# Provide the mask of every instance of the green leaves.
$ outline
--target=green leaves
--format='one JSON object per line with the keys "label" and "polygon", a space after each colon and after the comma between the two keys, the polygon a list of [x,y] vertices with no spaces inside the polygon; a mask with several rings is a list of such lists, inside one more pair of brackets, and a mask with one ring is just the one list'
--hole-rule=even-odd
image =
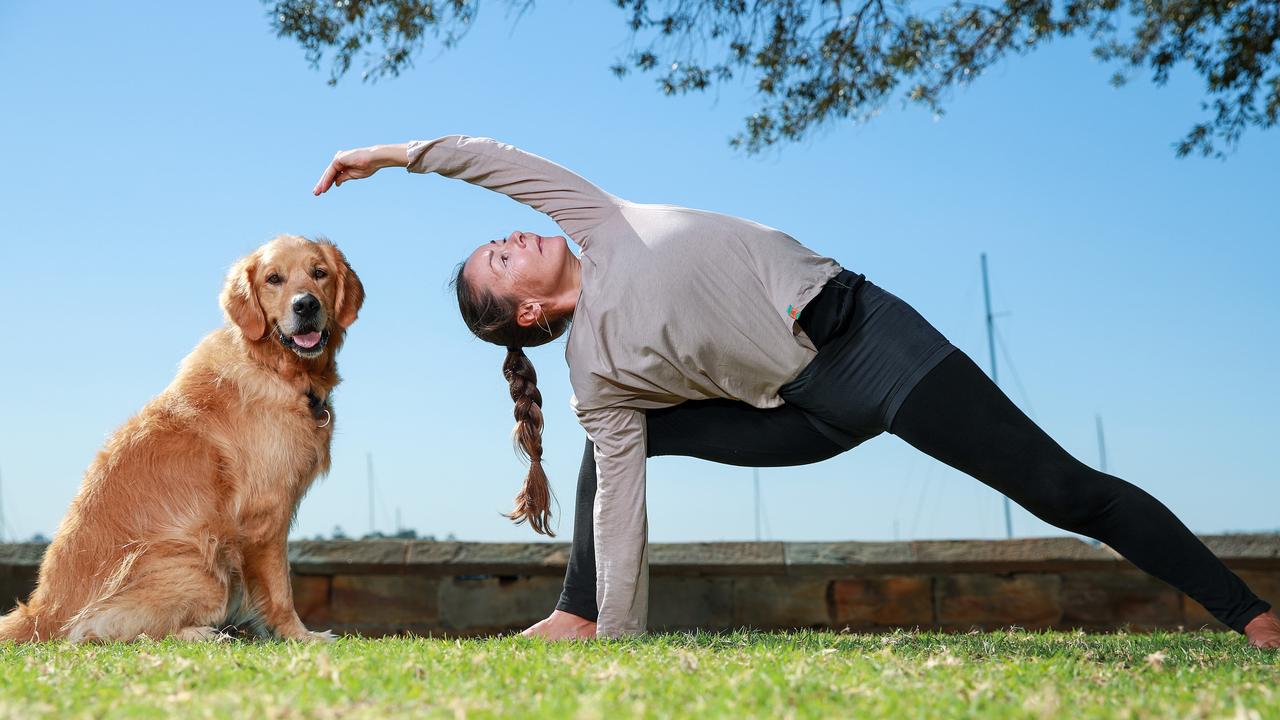
{"label": "green leaves", "polygon": [[[616,76],[651,72],[661,93],[671,95],[700,92],[736,77],[754,82],[760,103],[730,143],[751,152],[804,137],[810,130],[837,120],[865,121],[875,115],[902,87],[901,102],[921,105],[937,116],[951,93],[1008,56],[1026,53],[1052,39],[1083,33],[1095,43],[1094,57],[1121,65],[1110,81],[1119,88],[1137,71],[1150,71],[1152,83],[1163,85],[1175,69],[1185,65],[1205,79],[1204,119],[1175,144],[1177,154],[1226,155],[1249,127],[1272,128],[1280,118],[1280,3],[1275,0],[1086,0],[1009,0],[985,5],[956,0],[941,6],[902,0],[648,0],[618,0],[633,47],[609,67]],[[432,39],[447,49],[460,40],[476,17],[481,0],[266,0],[273,28],[281,36],[297,40],[313,68],[331,54],[330,85],[347,74],[358,56],[363,57],[363,81],[398,75]],[[522,13],[532,7],[532,0],[494,0]]]}
{"label": "green leaves", "polygon": [[[443,48],[451,47],[462,38],[474,20],[480,3],[476,0],[265,0],[272,27],[278,36],[294,38],[303,48],[310,65],[316,69],[327,54],[333,54],[328,84],[334,85],[349,72],[357,56],[364,57],[361,79],[370,82],[389,76],[395,77],[404,69],[411,67],[413,56],[423,49],[429,38],[437,40]],[[532,0],[507,2],[514,7],[530,7]]]}

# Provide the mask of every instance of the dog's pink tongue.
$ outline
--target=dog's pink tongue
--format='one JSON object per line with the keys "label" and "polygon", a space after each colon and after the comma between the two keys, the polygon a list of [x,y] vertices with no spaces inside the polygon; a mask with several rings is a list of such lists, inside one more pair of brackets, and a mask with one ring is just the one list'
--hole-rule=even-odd
{"label": "dog's pink tongue", "polygon": [[321,332],[313,332],[305,334],[292,336],[292,341],[300,347],[309,349],[316,346],[320,341],[322,336]]}

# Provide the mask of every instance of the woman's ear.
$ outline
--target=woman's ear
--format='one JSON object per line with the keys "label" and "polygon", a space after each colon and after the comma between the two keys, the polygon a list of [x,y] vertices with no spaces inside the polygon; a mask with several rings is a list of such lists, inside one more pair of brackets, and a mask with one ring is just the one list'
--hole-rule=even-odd
{"label": "woman's ear", "polygon": [[362,283],[347,261],[343,253],[334,245],[328,242],[320,241],[320,248],[336,277],[336,290],[334,298],[334,315],[339,326],[345,329],[354,323],[365,298],[365,293]]}
{"label": "woman's ear", "polygon": [[516,321],[519,326],[524,328],[531,327],[538,323],[539,319],[542,315],[541,304],[532,302],[526,302],[521,304],[517,310],[516,317]]}
{"label": "woman's ear", "polygon": [[266,318],[253,286],[253,282],[257,269],[258,254],[256,252],[237,262],[228,273],[221,295],[221,304],[229,320],[239,327],[244,336],[252,341],[261,340],[266,334]]}

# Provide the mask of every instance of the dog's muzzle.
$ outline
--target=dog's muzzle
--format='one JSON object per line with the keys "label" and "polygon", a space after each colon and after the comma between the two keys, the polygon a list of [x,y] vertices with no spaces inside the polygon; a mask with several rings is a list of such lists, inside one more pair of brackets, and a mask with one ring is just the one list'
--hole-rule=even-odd
{"label": "dog's muzzle", "polygon": [[304,358],[314,358],[322,353],[329,338],[329,331],[323,328],[326,322],[325,313],[319,300],[309,293],[301,293],[293,298],[291,323],[292,331],[278,325],[278,338],[282,345]]}

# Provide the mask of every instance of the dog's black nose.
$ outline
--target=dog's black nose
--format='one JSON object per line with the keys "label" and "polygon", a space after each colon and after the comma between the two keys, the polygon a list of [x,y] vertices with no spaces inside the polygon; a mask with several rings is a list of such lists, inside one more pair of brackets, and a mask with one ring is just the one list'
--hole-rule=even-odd
{"label": "dog's black nose", "polygon": [[292,307],[295,314],[303,318],[307,318],[315,316],[320,309],[320,304],[317,298],[310,294],[306,294],[298,298],[293,302]]}

